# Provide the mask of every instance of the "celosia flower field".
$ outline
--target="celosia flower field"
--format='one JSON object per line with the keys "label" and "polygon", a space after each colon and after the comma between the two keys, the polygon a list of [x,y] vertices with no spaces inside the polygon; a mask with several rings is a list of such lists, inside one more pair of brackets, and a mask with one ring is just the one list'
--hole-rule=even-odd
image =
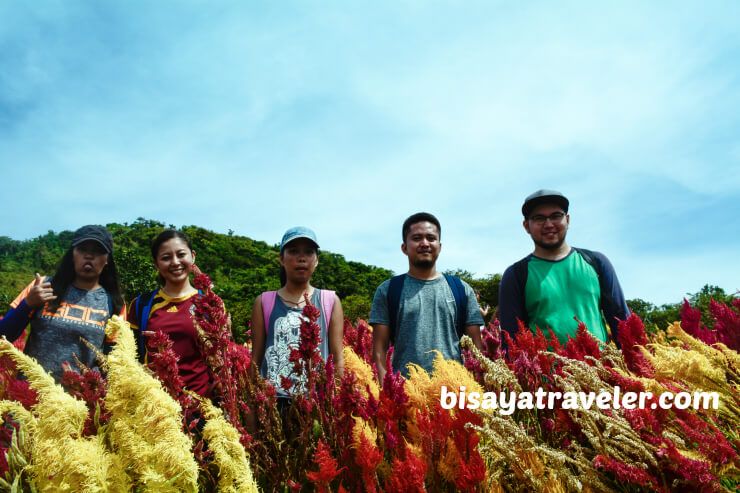
{"label": "celosia flower field", "polygon": [[[16,346],[0,340],[0,410],[4,424],[0,430],[0,491],[256,491],[394,491],[734,491],[740,480],[740,439],[737,432],[740,421],[740,299],[729,306],[712,302],[713,328],[703,327],[698,312],[685,303],[681,321],[649,336],[635,314],[620,325],[618,346],[601,347],[583,325],[563,348],[555,339],[522,327],[513,339],[499,331],[497,321],[485,328],[483,354],[463,337],[464,364],[437,359],[432,375],[413,367],[407,380],[390,370],[379,386],[371,362],[372,329],[364,322],[345,323],[344,372],[339,376],[330,358],[325,364],[315,351],[319,341],[318,310],[310,304],[304,311],[300,345],[291,355],[295,373],[305,376],[305,384],[288,408],[277,410],[275,389],[260,377],[250,377],[251,348],[232,341],[229,317],[206,275],[199,274],[194,283],[203,294],[197,298],[196,323],[215,385],[213,404],[183,389],[171,343],[163,333],[152,334],[147,368],[137,362],[133,335],[127,323],[115,316],[105,328],[118,342],[101,367],[105,377],[72,361],[60,386]],[[440,387],[478,392],[574,392],[651,391],[656,399],[662,392],[715,391],[720,395],[719,409],[696,410],[688,409],[521,409],[508,416],[496,410],[444,409],[440,402]]]}

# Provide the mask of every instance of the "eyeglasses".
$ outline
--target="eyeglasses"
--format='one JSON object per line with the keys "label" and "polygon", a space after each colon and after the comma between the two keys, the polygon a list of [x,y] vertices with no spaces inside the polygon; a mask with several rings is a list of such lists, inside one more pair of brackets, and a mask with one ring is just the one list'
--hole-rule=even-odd
{"label": "eyeglasses", "polygon": [[548,216],[537,214],[530,217],[529,220],[534,223],[538,225],[543,225],[548,219],[554,224],[560,224],[564,218],[566,214],[562,212],[555,212]]}

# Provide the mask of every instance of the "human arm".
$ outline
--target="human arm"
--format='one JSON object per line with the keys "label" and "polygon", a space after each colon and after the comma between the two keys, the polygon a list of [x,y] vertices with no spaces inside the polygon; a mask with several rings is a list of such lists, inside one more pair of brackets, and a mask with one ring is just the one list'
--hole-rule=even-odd
{"label": "human arm", "polygon": [[464,333],[470,337],[477,348],[482,351],[482,342],[480,328],[484,323],[482,313],[473,289],[468,284],[463,281],[463,285],[466,293],[467,302],[464,325]]}
{"label": "human arm", "polygon": [[0,321],[0,336],[4,336],[11,342],[13,342],[20,337],[28,323],[33,311],[24,298],[17,307],[10,309],[7,313]]}
{"label": "human arm", "polygon": [[376,365],[378,376],[378,381],[382,384],[387,370],[386,367],[386,358],[389,345],[389,329],[388,325],[382,324],[372,324],[373,330],[373,361]]}
{"label": "human arm", "polygon": [[385,280],[376,290],[373,301],[369,319],[369,323],[373,328],[373,361],[376,365],[379,382],[382,384],[387,370],[386,365],[386,359],[390,341],[390,334],[389,319],[387,303],[387,295],[390,282]]}
{"label": "human arm", "polygon": [[617,335],[619,323],[629,317],[629,310],[620,284],[613,266],[606,256],[599,252],[592,252],[594,257],[599,264],[601,275],[600,281],[601,295],[601,306],[605,319],[609,326],[613,340],[619,346]]}
{"label": "human arm", "polygon": [[473,343],[478,350],[483,351],[483,348],[480,327],[479,325],[470,325],[465,327],[465,333],[471,338]]}
{"label": "human arm", "polygon": [[344,370],[343,347],[343,340],[344,318],[343,309],[339,297],[335,294],[335,298],[331,316],[330,325],[328,329],[328,343],[330,352],[333,358],[335,369],[335,373],[337,377],[341,378]]}
{"label": "human arm", "polygon": [[490,310],[490,305],[486,304],[485,303],[485,307],[479,307],[481,315],[483,317],[486,317]]}
{"label": "human arm", "polygon": [[4,336],[11,342],[16,340],[23,332],[33,314],[34,310],[43,306],[46,302],[56,299],[51,288],[51,283],[42,278],[37,272],[35,279],[10,303],[11,309],[0,321],[0,335]]}
{"label": "human arm", "polygon": [[526,312],[524,296],[524,286],[521,286],[515,275],[514,264],[504,271],[499,288],[499,319],[502,329],[508,332],[510,336],[514,336],[518,329],[518,320],[522,321],[525,325],[528,323],[528,317]]}
{"label": "human arm", "polygon": [[262,295],[258,295],[255,300],[252,311],[251,325],[252,343],[252,358],[250,368],[250,377],[254,379],[259,372],[264,357],[266,337],[266,330],[262,305]]}

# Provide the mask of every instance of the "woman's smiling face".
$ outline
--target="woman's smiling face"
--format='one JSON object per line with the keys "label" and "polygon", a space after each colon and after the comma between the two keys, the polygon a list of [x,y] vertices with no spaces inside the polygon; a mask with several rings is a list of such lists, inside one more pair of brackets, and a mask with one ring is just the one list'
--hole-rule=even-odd
{"label": "woman's smiling face", "polygon": [[154,263],[160,276],[164,279],[166,284],[179,284],[188,280],[196,254],[191,250],[183,239],[175,237],[163,243],[160,247]]}

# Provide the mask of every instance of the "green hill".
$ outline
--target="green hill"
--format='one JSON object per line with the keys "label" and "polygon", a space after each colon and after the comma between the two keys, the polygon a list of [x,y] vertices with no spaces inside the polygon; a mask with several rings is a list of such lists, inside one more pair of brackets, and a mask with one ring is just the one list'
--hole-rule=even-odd
{"label": "green hill", "polygon": [[[250,317],[252,304],[256,296],[263,291],[279,288],[279,246],[232,234],[219,234],[197,226],[184,226],[178,229],[190,235],[197,257],[197,264],[214,282],[215,290],[232,313],[235,336],[241,339]],[[0,236],[0,314],[4,314],[15,296],[32,280],[34,273],[53,274],[57,263],[71,243],[73,231],[49,232],[34,239],[19,241]],[[157,221],[140,218],[132,224],[113,223],[106,225],[114,237],[115,247],[114,256],[120,275],[126,301],[130,301],[138,294],[153,290],[156,286],[156,272],[152,264],[149,249],[152,241],[161,231],[174,227]],[[311,283],[322,288],[335,290],[343,301],[346,316],[352,320],[358,317],[367,318],[375,288],[393,274],[389,270],[346,260],[343,255],[321,250],[319,263]]]}

